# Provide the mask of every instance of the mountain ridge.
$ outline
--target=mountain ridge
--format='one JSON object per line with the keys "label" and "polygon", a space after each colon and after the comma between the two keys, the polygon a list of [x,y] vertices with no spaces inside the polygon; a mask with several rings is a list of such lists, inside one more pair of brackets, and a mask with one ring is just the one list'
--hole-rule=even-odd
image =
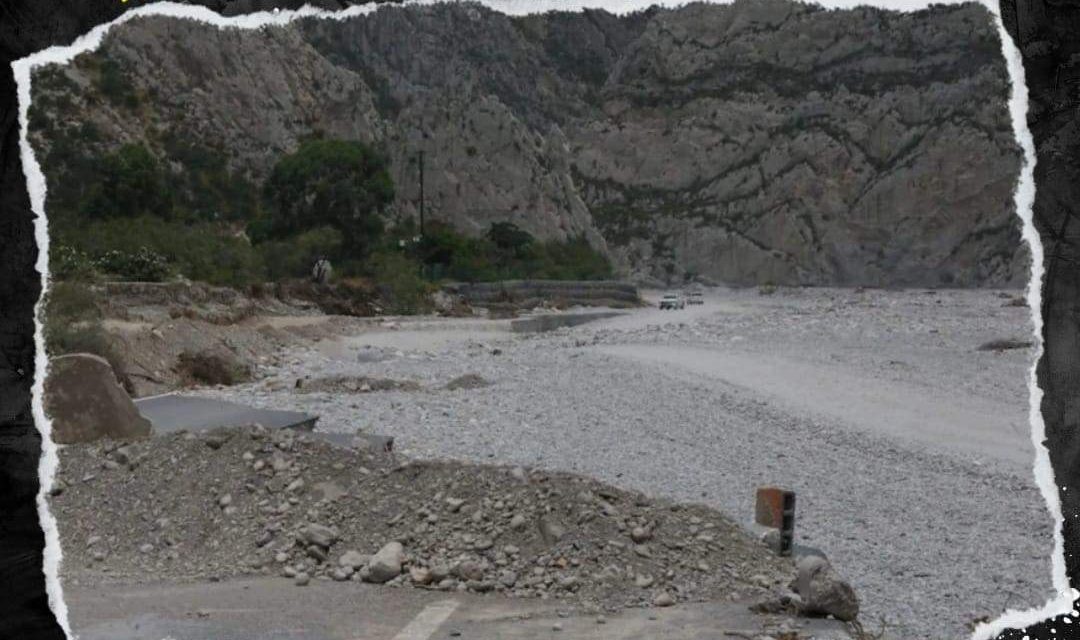
{"label": "mountain ridge", "polygon": [[597,10],[510,17],[473,3],[381,8],[367,16],[344,21],[305,19],[286,27],[242,31],[165,18],[140,18],[111,31],[97,57],[114,60],[141,99],[137,109],[110,103],[95,87],[93,65],[78,62],[62,72],[81,89],[67,118],[94,122],[106,146],[156,139],[162,131],[215,146],[256,183],[263,179],[275,159],[312,134],[361,140],[381,147],[389,156],[398,194],[390,218],[417,216],[417,155],[424,150],[427,214],[475,235],[494,222],[508,220],[544,240],[583,236],[613,259],[623,276],[672,282],[693,276],[734,284],[913,286],[1017,286],[1027,280],[1027,264],[1011,196],[1021,165],[1006,107],[1008,83],[997,34],[987,10],[973,3],[902,14],[878,9],[829,10],[784,0],[738,1],[730,5],[695,4],[618,16]]}

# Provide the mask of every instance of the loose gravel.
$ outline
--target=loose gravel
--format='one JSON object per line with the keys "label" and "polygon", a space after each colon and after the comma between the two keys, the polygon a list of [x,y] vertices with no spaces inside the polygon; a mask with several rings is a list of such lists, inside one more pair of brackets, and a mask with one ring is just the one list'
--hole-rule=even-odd
{"label": "loose gravel", "polygon": [[[823,416],[794,413],[754,391],[612,356],[594,346],[628,344],[700,346],[780,356],[934,390],[949,389],[959,397],[1004,401],[1016,407],[1017,420],[1025,421],[1031,348],[988,353],[977,348],[989,340],[1030,340],[1029,311],[1015,303],[1017,292],[782,290],[765,297],[754,291],[709,292],[710,305],[665,316],[646,309],[624,318],[529,337],[491,332],[489,340],[442,341],[438,350],[409,349],[410,338],[402,327],[400,350],[384,332],[377,337],[386,359],[357,356],[366,336],[296,348],[261,382],[207,394],[262,406],[318,412],[320,429],[338,432],[364,431],[393,436],[401,452],[421,458],[452,458],[584,473],[624,488],[677,500],[702,502],[748,522],[756,486],[782,484],[798,492],[797,541],[823,549],[843,576],[850,579],[864,604],[862,618],[868,624],[884,618],[898,638],[953,638],[967,635],[972,619],[1040,603],[1050,596],[1050,559],[1053,525],[1033,480],[1024,469],[866,433]],[[416,381],[420,390],[295,394],[296,378],[364,376]],[[493,384],[447,391],[448,381],[473,374]]]}

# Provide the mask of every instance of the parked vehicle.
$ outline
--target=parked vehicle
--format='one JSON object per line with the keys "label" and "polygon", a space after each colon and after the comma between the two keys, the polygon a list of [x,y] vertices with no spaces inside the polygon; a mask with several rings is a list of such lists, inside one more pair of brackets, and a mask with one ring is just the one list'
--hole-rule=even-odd
{"label": "parked vehicle", "polygon": [[684,298],[679,293],[666,293],[661,299],[659,303],[659,308],[662,310],[684,309],[686,303]]}

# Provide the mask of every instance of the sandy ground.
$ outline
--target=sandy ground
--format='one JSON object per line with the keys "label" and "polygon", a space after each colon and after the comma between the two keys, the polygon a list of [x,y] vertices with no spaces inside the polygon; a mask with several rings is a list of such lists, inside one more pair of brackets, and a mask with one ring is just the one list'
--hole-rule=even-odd
{"label": "sandy ground", "polygon": [[[762,296],[756,291],[710,290],[705,305],[673,312],[645,309],[617,318],[541,335],[516,336],[496,326],[459,320],[393,328],[364,326],[347,337],[294,350],[259,383],[207,393],[262,406],[319,412],[320,429],[343,432],[361,430],[395,436],[400,450],[421,457],[445,457],[514,463],[590,474],[618,485],[676,499],[705,502],[745,522],[751,518],[754,487],[776,483],[798,491],[798,541],[824,549],[861,594],[867,623],[885,618],[898,638],[949,638],[965,636],[970,619],[1041,602],[1050,595],[1051,522],[1030,473],[1033,451],[1027,423],[1027,380],[1035,350],[979,351],[977,346],[999,338],[1030,339],[1029,309],[1006,305],[1016,292],[971,291],[901,292],[802,289]],[[378,376],[419,381],[422,391],[343,394],[298,394],[290,391],[296,378],[339,374]],[[473,372],[494,383],[485,388],[449,392],[441,388],[450,378]]]}

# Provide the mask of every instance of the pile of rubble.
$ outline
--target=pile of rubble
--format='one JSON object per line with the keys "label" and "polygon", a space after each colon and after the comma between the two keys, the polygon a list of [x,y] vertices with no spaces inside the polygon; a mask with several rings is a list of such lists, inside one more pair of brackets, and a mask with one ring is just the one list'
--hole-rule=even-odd
{"label": "pile of rubble", "polygon": [[762,598],[785,592],[795,576],[793,562],[775,555],[718,512],[702,506],[676,504],[617,489],[583,477],[463,463],[406,461],[390,453],[334,446],[313,436],[255,426],[197,434],[176,433],[122,443],[111,440],[62,448],[60,472],[50,502],[61,532],[65,579],[89,585],[101,580],[213,580],[244,575],[279,574],[302,586],[314,579],[349,580],[450,591],[497,592],[516,597],[554,598],[606,607],[673,604],[681,601]]}

